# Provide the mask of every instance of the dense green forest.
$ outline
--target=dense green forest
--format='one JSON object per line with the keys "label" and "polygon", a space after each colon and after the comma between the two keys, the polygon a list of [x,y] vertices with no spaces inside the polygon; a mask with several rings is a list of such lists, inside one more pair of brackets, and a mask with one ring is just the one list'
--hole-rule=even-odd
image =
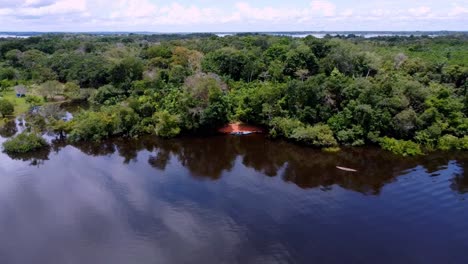
{"label": "dense green forest", "polygon": [[[267,127],[272,138],[282,138],[332,151],[341,145],[359,146],[373,144],[402,155],[414,155],[433,150],[468,150],[468,35],[436,37],[383,37],[368,39],[352,36],[297,38],[251,34],[222,37],[206,34],[180,35],[138,35],[110,36],[72,35],[63,34],[32,37],[25,39],[0,39],[0,117],[4,118],[28,112],[27,119],[29,130],[23,137],[39,146],[44,143],[34,135],[47,131],[54,132],[70,141],[95,141],[114,136],[136,136],[150,133],[163,137],[175,137],[179,134],[212,131],[229,122],[238,121]],[[91,108],[81,111],[70,121],[65,121],[54,101],[90,102]],[[15,97],[17,90],[26,91],[24,99]],[[19,151],[28,150],[23,145]]]}

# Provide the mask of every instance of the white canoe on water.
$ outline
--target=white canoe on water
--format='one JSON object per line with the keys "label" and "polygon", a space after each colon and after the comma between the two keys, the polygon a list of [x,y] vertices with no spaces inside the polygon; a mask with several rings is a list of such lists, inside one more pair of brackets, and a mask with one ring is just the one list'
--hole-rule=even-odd
{"label": "white canoe on water", "polygon": [[349,168],[344,167],[336,166],[336,168],[344,171],[351,172],[357,172],[357,170]]}

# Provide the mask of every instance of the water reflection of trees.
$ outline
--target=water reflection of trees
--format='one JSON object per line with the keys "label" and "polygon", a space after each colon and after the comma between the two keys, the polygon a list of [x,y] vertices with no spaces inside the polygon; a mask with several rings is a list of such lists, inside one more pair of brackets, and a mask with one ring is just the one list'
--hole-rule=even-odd
{"label": "water reflection of trees", "polygon": [[[383,186],[395,180],[397,176],[402,175],[406,171],[421,166],[421,170],[429,174],[446,168],[450,160],[467,158],[466,154],[455,153],[451,154],[443,153],[438,153],[416,158],[402,158],[377,149],[350,149],[334,154],[327,154],[317,150],[280,141],[271,141],[260,136],[251,137],[214,137],[206,139],[200,138],[193,138],[165,141],[154,141],[156,153],[150,157],[149,163],[156,168],[164,170],[172,155],[195,176],[217,179],[225,172],[232,169],[235,162],[239,157],[243,165],[269,176],[280,176],[286,181],[294,183],[302,188],[328,187],[336,184],[344,188],[368,194],[378,194]],[[453,188],[457,191],[461,191],[468,186],[466,178],[458,175]],[[342,166],[357,169],[358,173],[351,173],[338,170],[335,166]],[[466,169],[465,163],[459,162],[462,173]]]}
{"label": "water reflection of trees", "polygon": [[172,154],[180,163],[183,166],[189,170],[192,176],[197,177],[205,177],[213,179],[219,179],[224,171],[229,170],[233,167],[235,159],[238,153],[236,144],[230,144],[228,139],[227,141],[225,137],[212,137],[208,138],[188,138],[177,140],[160,140],[156,142],[158,151],[156,156],[151,156],[149,162],[157,168],[162,169],[167,165],[162,162],[168,162]]}
{"label": "water reflection of trees", "polygon": [[[336,184],[344,188],[368,194],[378,194],[385,185],[393,181],[404,172],[422,165],[421,170],[429,174],[446,168],[450,160],[468,158],[467,154],[453,153],[436,153],[426,156],[414,158],[402,158],[378,149],[350,149],[334,154],[329,154],[309,148],[299,146],[282,141],[271,141],[260,136],[251,137],[215,137],[207,139],[199,138],[155,142],[156,155],[149,159],[150,164],[160,169],[164,169],[171,153],[175,158],[195,176],[217,179],[225,172],[232,169],[237,158],[240,158],[243,165],[269,176],[281,176],[286,182],[291,182],[302,188],[328,187]],[[455,179],[454,190],[462,192],[468,187],[468,182],[464,176],[460,175]],[[338,170],[335,166],[342,166],[357,169],[358,173],[351,173]],[[463,175],[467,163],[459,162],[460,169]]]}
{"label": "water reflection of trees", "polygon": [[34,152],[17,154],[8,154],[8,155],[11,159],[24,161],[29,163],[32,166],[38,166],[42,165],[46,162],[45,161],[49,160],[50,151],[51,151],[49,147],[46,147]]}
{"label": "water reflection of trees", "polygon": [[[271,141],[261,136],[256,135],[245,137],[232,137],[218,136],[206,138],[194,137],[166,140],[158,139],[154,137],[145,137],[133,140],[125,139],[110,140],[97,143],[74,144],[73,146],[87,155],[98,156],[108,155],[116,153],[124,158],[124,163],[136,161],[139,154],[143,149],[151,153],[147,161],[152,167],[164,171],[170,161],[175,161],[188,170],[193,177],[217,180],[227,171],[231,171],[237,159],[245,166],[265,175],[272,177],[277,176],[302,188],[316,188],[320,187],[326,189],[334,185],[338,185],[344,188],[367,194],[378,194],[385,185],[393,181],[405,171],[421,166],[421,170],[430,174],[446,168],[451,160],[457,160],[457,166],[460,172],[457,171],[451,187],[456,191],[462,193],[468,193],[468,178],[464,175],[467,167],[468,153],[438,153],[416,158],[401,158],[377,149],[351,149],[333,154],[329,154],[306,147],[302,147],[282,141]],[[49,150],[29,156],[15,157],[24,160],[28,160],[37,165],[39,161],[48,160]],[[51,150],[58,152],[67,145],[62,141],[54,141]],[[357,174],[337,170],[336,166],[349,167],[358,170]]]}
{"label": "water reflection of trees", "polygon": [[457,160],[458,165],[462,168],[462,172],[456,173],[454,178],[453,178],[451,187],[456,191],[457,191],[462,194],[467,194],[468,192],[468,174],[467,176],[468,170],[468,158],[466,158],[466,154],[463,158]]}

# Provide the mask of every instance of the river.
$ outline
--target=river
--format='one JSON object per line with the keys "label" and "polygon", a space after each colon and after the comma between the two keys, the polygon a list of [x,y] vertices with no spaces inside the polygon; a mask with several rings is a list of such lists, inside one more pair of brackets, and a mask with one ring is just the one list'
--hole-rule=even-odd
{"label": "river", "polygon": [[[190,137],[168,140],[147,137],[136,140],[121,139],[93,144],[69,145],[57,142],[48,150],[21,157],[11,157],[0,153],[0,263],[16,264],[31,263],[257,263],[466,263],[468,244],[468,155],[464,153],[437,153],[417,158],[400,158],[376,149],[347,149],[337,154],[329,154],[281,141],[271,141],[260,134],[242,137],[230,136]],[[356,169],[356,173],[339,171],[336,165]],[[10,126],[10,131],[2,129],[1,136],[10,136],[15,130]]]}

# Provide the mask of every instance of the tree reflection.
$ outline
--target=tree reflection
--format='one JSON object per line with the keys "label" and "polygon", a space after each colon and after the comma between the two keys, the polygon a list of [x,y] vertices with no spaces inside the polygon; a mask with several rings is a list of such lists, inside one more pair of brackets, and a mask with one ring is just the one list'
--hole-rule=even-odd
{"label": "tree reflection", "polygon": [[[318,150],[281,141],[272,141],[261,135],[254,135],[243,137],[223,136],[203,137],[189,137],[167,140],[150,136],[137,139],[118,139],[92,143],[73,144],[72,146],[87,155],[98,156],[117,154],[122,157],[124,163],[137,162],[140,154],[146,159],[149,165],[164,172],[171,161],[187,169],[192,177],[216,180],[239,164],[270,177],[281,177],[284,181],[293,183],[302,188],[320,188],[324,190],[330,190],[335,185],[364,194],[375,195],[379,194],[383,187],[408,171],[416,169],[429,176],[435,172],[446,170],[450,166],[454,176],[452,189],[461,193],[468,193],[468,179],[465,175],[468,157],[468,153],[435,153],[425,156],[414,158],[403,158],[374,148],[346,149],[338,153],[324,153]],[[51,150],[58,152],[68,144],[62,140],[54,140],[51,149],[27,155],[12,156],[12,158],[31,162],[31,165],[39,165],[48,159]],[[341,166],[356,169],[356,174],[339,170],[335,166]],[[9,124],[9,129],[13,131],[13,125]],[[450,165],[450,161],[456,161],[455,165]],[[141,154],[143,150],[148,154]]]}
{"label": "tree reflection", "polygon": [[107,141],[88,143],[76,143],[71,145],[84,153],[85,154],[93,156],[102,156],[114,154],[116,150],[116,146],[115,145],[112,141],[108,140]]}
{"label": "tree reflection", "polygon": [[192,176],[202,178],[219,179],[222,175],[224,171],[228,171],[233,167],[235,159],[238,154],[236,150],[236,145],[232,140],[225,137],[211,137],[209,138],[188,138],[176,140],[157,140],[157,146],[158,152],[157,156],[152,156],[149,161],[154,167],[161,169],[167,165],[162,162],[168,162],[170,153],[177,159],[181,165],[188,169]]}
{"label": "tree reflection", "polygon": [[124,158],[124,164],[130,163],[131,161],[136,162],[137,160],[138,153],[143,150],[148,150],[146,151],[153,152],[155,144],[155,140],[150,137],[146,137],[138,140],[131,140],[123,138],[114,141],[116,149],[120,156]]}
{"label": "tree reflection", "polygon": [[46,147],[34,152],[17,154],[8,154],[8,155],[11,159],[24,161],[29,163],[30,166],[39,166],[44,165],[45,161],[49,160],[49,156],[51,151],[51,147]]}
{"label": "tree reflection", "polygon": [[[145,137],[134,140],[121,139],[93,144],[74,145],[88,155],[108,155],[117,151],[124,159],[124,163],[135,161],[140,151],[145,150],[152,152],[148,159],[149,165],[160,170],[165,170],[172,158],[176,159],[180,165],[186,168],[192,176],[198,178],[219,179],[223,174],[233,168],[237,159],[245,166],[270,177],[279,176],[285,181],[293,183],[302,188],[321,188],[328,191],[334,185],[366,194],[375,195],[379,194],[385,185],[392,182],[406,171],[422,166],[429,175],[446,167],[451,159],[456,159],[455,154],[437,153],[426,156],[414,158],[402,158],[375,148],[347,149],[338,153],[324,153],[318,150],[281,141],[272,141],[260,135],[243,137],[216,136],[207,138],[193,137],[167,140],[154,137]],[[468,185],[466,177],[458,175],[454,180],[454,189],[461,192],[465,192]],[[351,173],[339,170],[335,166],[342,166],[356,169],[358,173]]]}
{"label": "tree reflection", "polygon": [[165,151],[158,151],[156,155],[151,155],[148,160],[148,162],[151,166],[160,170],[165,170],[168,163],[170,159],[170,153]]}
{"label": "tree reflection", "polygon": [[467,174],[468,168],[468,159],[466,159],[466,154],[465,157],[461,158],[457,163],[461,168],[461,172],[455,174],[455,176],[453,179],[452,183],[451,188],[461,194],[467,194],[468,192],[468,178]]}
{"label": "tree reflection", "polygon": [[[282,141],[271,141],[262,136],[254,136],[249,137],[223,137],[199,138],[189,138],[174,140],[156,140],[155,144],[156,154],[151,156],[148,161],[153,167],[164,170],[172,154],[194,177],[207,177],[213,179],[219,179],[225,171],[231,170],[238,158],[247,167],[269,176],[279,176],[287,182],[291,182],[302,188],[321,188],[325,190],[335,185],[362,193],[373,195],[379,194],[385,185],[392,182],[399,176],[421,165],[428,174],[446,168],[450,160],[456,158],[445,153],[436,153],[426,156],[414,158],[403,158],[374,148],[348,149],[335,154],[330,154],[309,148],[299,146]],[[357,169],[358,173],[351,173],[338,170],[335,166],[343,166]],[[459,185],[464,186],[458,179]]]}

